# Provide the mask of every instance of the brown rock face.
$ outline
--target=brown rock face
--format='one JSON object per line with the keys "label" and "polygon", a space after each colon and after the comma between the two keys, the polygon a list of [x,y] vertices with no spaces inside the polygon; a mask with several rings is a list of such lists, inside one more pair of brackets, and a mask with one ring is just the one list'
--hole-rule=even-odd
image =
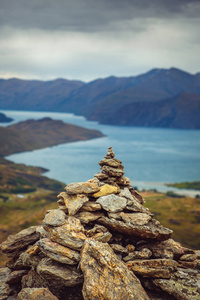
{"label": "brown rock face", "polygon": [[165,259],[152,259],[150,260],[137,260],[129,261],[127,264],[128,268],[134,272],[136,274],[140,275],[144,277],[165,278],[170,278],[173,272],[175,272],[177,268],[177,262],[173,260]]}
{"label": "brown rock face", "polygon": [[134,236],[139,237],[142,239],[149,239],[164,240],[170,238],[172,234],[172,231],[166,228],[161,225],[157,225],[154,221],[151,221],[148,225],[134,225],[131,223],[125,223],[121,221],[119,221],[115,219],[108,219],[110,218],[104,216],[99,219],[98,220],[98,224],[99,223],[114,231],[116,231],[123,234],[133,235]]}
{"label": "brown rock face", "polygon": [[58,298],[51,293],[47,288],[23,288],[18,295],[18,300],[52,300],[58,300]]}
{"label": "brown rock face", "polygon": [[45,226],[48,236],[52,241],[57,242],[57,243],[70,248],[74,250],[79,250],[81,249],[86,238],[85,234],[83,233],[84,229],[79,220],[73,217],[68,217],[66,220],[64,225],[57,227],[53,227]]}
{"label": "brown rock face", "polygon": [[15,235],[10,235],[6,241],[5,241],[1,244],[1,248],[2,252],[6,254],[8,257],[12,257],[18,255],[20,252],[22,250],[28,246],[28,245],[33,243],[38,240],[40,236],[38,232],[36,232],[37,226],[34,226],[30,227],[21,231]]}
{"label": "brown rock face", "polygon": [[8,277],[11,272],[12,271],[8,268],[0,268],[0,299],[2,300],[6,300],[11,293],[12,293],[12,289],[9,285],[9,284],[6,283],[8,279]]}
{"label": "brown rock face", "polygon": [[91,239],[86,241],[83,248],[81,255],[80,265],[84,275],[83,296],[85,300],[94,299],[132,299],[136,300],[149,299],[149,298],[141,285],[139,281],[133,273],[129,271],[125,264],[115,255],[113,251],[108,244],[98,242]]}
{"label": "brown rock face", "polygon": [[37,273],[47,281],[49,286],[54,287],[55,291],[59,288],[66,287],[73,287],[83,282],[83,276],[80,271],[78,271],[76,267],[71,266],[67,268],[61,264],[54,262],[51,260],[47,259],[43,259],[39,264],[37,267]]}
{"label": "brown rock face", "polygon": [[62,199],[66,208],[67,208],[68,214],[72,216],[75,215],[84,204],[85,203],[89,200],[87,196],[86,195],[76,194],[78,195],[73,195],[62,192],[58,196],[58,198]]}
{"label": "brown rock face", "polygon": [[80,256],[79,252],[63,246],[57,243],[53,242],[49,239],[47,238],[43,238],[45,239],[40,239],[37,244],[41,251],[47,256],[53,260],[57,261],[58,262],[71,265],[75,265],[79,262],[80,258]]}
{"label": "brown rock face", "polygon": [[97,183],[95,182],[82,182],[78,183],[76,183],[68,184],[65,188],[66,191],[68,195],[72,194],[92,194],[98,192],[100,189]]}
{"label": "brown rock face", "polygon": [[1,245],[1,249],[10,259],[7,263],[7,268],[0,268],[0,300],[34,299],[83,300],[132,300],[200,300],[200,251],[195,251],[184,247],[180,244],[171,239],[172,231],[162,226],[148,209],[143,206],[144,199],[132,188],[129,178],[124,177],[124,168],[121,161],[115,158],[114,152],[110,146],[106,156],[99,163],[102,171],[96,174],[94,178],[84,182],[70,184],[58,196],[58,209],[48,210],[41,226],[33,226],[9,237]]}

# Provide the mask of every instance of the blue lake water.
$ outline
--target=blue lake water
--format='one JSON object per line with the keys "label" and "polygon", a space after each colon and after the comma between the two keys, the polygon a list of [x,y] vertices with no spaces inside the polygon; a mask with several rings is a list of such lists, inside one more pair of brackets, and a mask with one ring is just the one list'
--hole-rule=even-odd
{"label": "blue lake water", "polygon": [[[98,163],[105,155],[108,147],[112,146],[115,153],[116,157],[122,161],[125,168],[125,175],[131,179],[132,185],[141,188],[156,188],[161,191],[170,190],[162,183],[171,182],[176,182],[198,180],[200,179],[200,130],[184,130],[172,129],[150,128],[111,126],[98,124],[97,122],[89,122],[83,117],[65,113],[39,112],[13,111],[7,111],[3,111],[8,116],[13,118],[15,122],[30,119],[38,119],[48,116],[54,119],[59,119],[65,122],[89,128],[98,129],[107,136],[105,137],[87,141],[76,142],[50,147],[43,149],[11,155],[7,158],[17,163],[24,163],[28,165],[41,166],[50,170],[44,175],[67,183],[87,180],[100,170]],[[0,124],[4,126],[8,126],[8,124]]]}

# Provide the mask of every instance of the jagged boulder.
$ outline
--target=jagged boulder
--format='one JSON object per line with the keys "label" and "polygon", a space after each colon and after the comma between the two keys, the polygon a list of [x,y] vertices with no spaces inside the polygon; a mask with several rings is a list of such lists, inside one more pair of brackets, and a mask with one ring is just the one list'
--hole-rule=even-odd
{"label": "jagged boulder", "polygon": [[80,265],[84,275],[83,294],[84,299],[88,300],[97,299],[106,299],[104,300],[112,299],[149,300],[149,298],[146,293],[138,279],[116,255],[108,244],[103,243],[93,240],[88,239],[84,244],[81,255]]}
{"label": "jagged boulder", "polygon": [[200,296],[200,251],[195,251],[184,247],[171,238],[173,232],[159,223],[148,209],[143,206],[144,200],[132,187],[128,178],[124,176],[124,168],[121,161],[115,158],[114,152],[110,146],[107,154],[100,162],[101,172],[95,174],[94,178],[84,182],[69,184],[58,196],[58,209],[48,210],[41,226],[33,226],[9,237],[1,245],[1,249],[9,258],[6,268],[0,269],[0,299],[14,300],[19,299],[57,299],[61,300],[100,299],[171,300],[197,300]]}

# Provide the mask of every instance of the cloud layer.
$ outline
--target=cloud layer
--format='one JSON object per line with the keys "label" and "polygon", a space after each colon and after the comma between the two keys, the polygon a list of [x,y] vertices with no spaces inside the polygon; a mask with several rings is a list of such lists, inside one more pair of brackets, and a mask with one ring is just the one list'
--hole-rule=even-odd
{"label": "cloud layer", "polygon": [[162,67],[166,68],[174,66],[193,73],[197,72],[199,67],[198,61],[200,41],[199,35],[200,21],[200,1],[170,0],[166,1],[160,0],[145,0],[141,1],[131,0],[103,0],[99,1],[89,0],[56,0],[36,0],[32,1],[22,0],[0,0],[0,77],[13,77],[48,79],[59,77],[71,78],[86,80],[91,80],[98,77],[105,77],[110,75],[123,76],[133,75],[145,72],[154,67]]}

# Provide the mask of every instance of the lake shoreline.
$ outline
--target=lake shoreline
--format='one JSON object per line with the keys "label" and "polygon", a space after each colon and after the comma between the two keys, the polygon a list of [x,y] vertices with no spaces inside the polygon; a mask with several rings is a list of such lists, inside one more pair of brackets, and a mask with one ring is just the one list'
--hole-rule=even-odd
{"label": "lake shoreline", "polygon": [[[5,158],[18,163],[22,162],[28,165],[40,166],[49,170],[44,175],[67,183],[91,179],[99,170],[98,162],[105,154],[108,147],[112,146],[115,152],[116,158],[122,160],[125,168],[125,175],[131,179],[132,185],[142,189],[151,190],[156,189],[162,192],[172,190],[180,194],[187,194],[188,190],[185,191],[165,186],[165,183],[172,183],[199,180],[200,176],[200,154],[198,150],[200,147],[200,130],[186,130],[126,127],[102,125],[92,121],[88,121],[82,116],[76,116],[72,114],[61,113],[37,112],[15,111],[7,111],[7,115],[13,118],[17,121],[25,120],[28,118],[32,118],[36,119],[46,117],[62,120],[67,123],[101,131],[106,136],[95,140],[73,142],[47,148],[19,154],[14,154]],[[190,194],[195,196],[199,191],[190,191]]]}

